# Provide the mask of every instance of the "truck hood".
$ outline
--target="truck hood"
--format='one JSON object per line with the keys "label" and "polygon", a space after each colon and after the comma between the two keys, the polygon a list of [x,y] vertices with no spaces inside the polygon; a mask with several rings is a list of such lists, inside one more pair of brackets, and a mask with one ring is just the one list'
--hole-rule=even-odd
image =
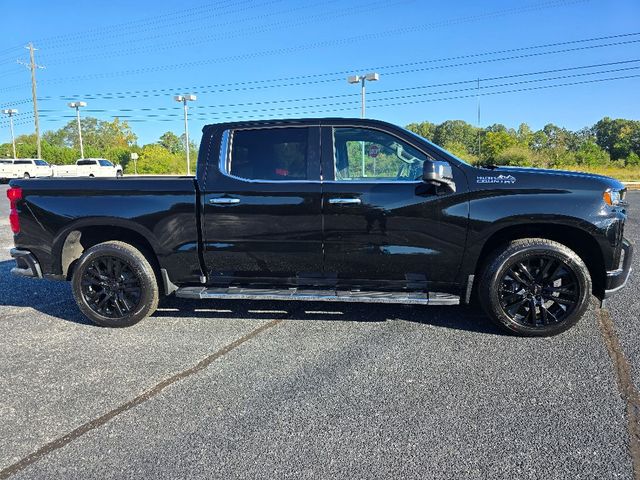
{"label": "truck hood", "polygon": [[616,179],[606,176],[582,172],[562,170],[525,167],[499,166],[495,168],[476,168],[476,183],[480,185],[497,184],[516,188],[521,187],[541,188],[548,187],[559,187],[602,190],[610,189],[620,190],[626,187]]}

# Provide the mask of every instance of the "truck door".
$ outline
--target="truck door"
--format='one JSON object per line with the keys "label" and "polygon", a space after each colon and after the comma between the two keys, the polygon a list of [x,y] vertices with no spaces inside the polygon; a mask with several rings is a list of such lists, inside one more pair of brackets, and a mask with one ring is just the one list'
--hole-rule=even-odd
{"label": "truck door", "polygon": [[463,195],[437,194],[434,188],[422,181],[423,162],[432,156],[396,135],[379,129],[347,125],[323,127],[322,140],[323,171],[326,179],[323,183],[323,219],[324,223],[325,275],[337,275],[338,283],[347,286],[364,286],[371,284],[377,288],[386,287],[393,289],[406,288],[421,290],[453,282],[462,259],[465,244],[468,207]]}
{"label": "truck door", "polygon": [[322,269],[322,231],[319,139],[320,126],[262,126],[258,128],[239,128],[223,131],[220,154],[209,157],[203,195],[203,220],[204,258],[210,284],[259,284],[308,285],[308,280],[318,276]]}

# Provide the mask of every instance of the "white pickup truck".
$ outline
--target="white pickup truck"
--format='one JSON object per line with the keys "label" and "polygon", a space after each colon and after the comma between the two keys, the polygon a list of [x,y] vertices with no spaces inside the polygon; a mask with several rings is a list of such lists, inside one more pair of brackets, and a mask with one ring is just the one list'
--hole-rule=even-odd
{"label": "white pickup truck", "polygon": [[20,158],[18,159],[0,159],[0,180],[5,180],[15,178],[52,177],[52,167],[45,161],[41,159],[30,159]]}
{"label": "white pickup truck", "polygon": [[53,166],[53,177],[123,177],[123,170],[120,165],[114,165],[111,161],[100,158],[87,158],[77,160],[75,165]]}

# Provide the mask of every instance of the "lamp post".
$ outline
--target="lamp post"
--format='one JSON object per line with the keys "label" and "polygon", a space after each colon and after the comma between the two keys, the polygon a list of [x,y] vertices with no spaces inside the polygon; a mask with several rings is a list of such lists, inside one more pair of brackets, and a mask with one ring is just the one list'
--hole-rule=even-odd
{"label": "lamp post", "polygon": [[13,121],[13,115],[17,114],[19,110],[11,109],[5,109],[1,112],[9,116],[10,128],[12,141],[13,153],[13,158],[15,159],[17,158],[16,151],[16,146],[14,134]]}
{"label": "lamp post", "polygon": [[349,76],[347,79],[350,84],[361,84],[361,118],[365,118],[365,81],[379,81],[379,74],[374,72],[372,73],[368,73],[364,75],[359,75]]}
{"label": "lamp post", "polygon": [[177,95],[173,97],[175,101],[183,103],[184,115],[185,139],[186,158],[187,164],[187,175],[190,175],[190,149],[188,129],[188,110],[187,101],[194,101],[197,99],[196,95],[190,94],[185,94],[183,95]]}
{"label": "lamp post", "polygon": [[[362,75],[358,75],[350,76],[347,79],[348,83],[353,84],[361,83],[361,118],[365,119],[365,81],[379,81],[379,74],[374,72],[373,72]],[[364,142],[361,142],[362,152],[362,177],[365,177],[365,161]]]}
{"label": "lamp post", "polygon": [[82,160],[84,157],[83,146],[81,130],[80,113],[80,107],[84,107],[88,104],[82,101],[72,102],[68,103],[68,107],[75,108],[76,112],[78,130],[79,138],[79,144],[80,148],[81,158]]}

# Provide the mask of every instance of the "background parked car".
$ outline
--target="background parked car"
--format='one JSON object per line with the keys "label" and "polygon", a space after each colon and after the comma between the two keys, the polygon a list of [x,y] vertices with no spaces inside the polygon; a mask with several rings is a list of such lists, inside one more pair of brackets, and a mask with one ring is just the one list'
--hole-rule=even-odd
{"label": "background parked car", "polygon": [[4,180],[14,178],[23,178],[46,177],[52,176],[52,168],[50,164],[41,159],[2,159],[0,162],[0,180]]}
{"label": "background parked car", "polygon": [[75,165],[65,166],[54,166],[53,172],[53,176],[58,177],[123,177],[123,168],[119,165],[114,165],[111,161],[100,158],[86,158],[77,160]]}

